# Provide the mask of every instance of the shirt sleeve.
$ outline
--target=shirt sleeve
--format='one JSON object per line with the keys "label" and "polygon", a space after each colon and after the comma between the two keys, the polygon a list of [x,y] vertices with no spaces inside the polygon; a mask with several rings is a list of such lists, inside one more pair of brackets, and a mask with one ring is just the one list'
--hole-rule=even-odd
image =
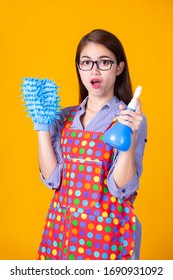
{"label": "shirt sleeve", "polygon": [[48,188],[53,189],[59,189],[60,187],[62,170],[63,164],[62,166],[62,161],[61,142],[61,129],[63,121],[66,116],[70,111],[72,108],[73,107],[69,107],[62,109],[59,116],[59,119],[56,119],[54,124],[50,126],[50,132],[51,140],[54,152],[57,160],[57,164],[53,172],[49,178],[45,180],[42,174],[40,170],[40,177],[42,181]]}
{"label": "shirt sleeve", "polygon": [[61,178],[62,166],[61,164],[57,163],[57,164],[53,172],[49,178],[47,180],[45,179],[44,178],[41,172],[40,173],[40,177],[43,183],[49,188],[53,190],[54,189],[59,189],[60,183],[61,180],[59,179]]}
{"label": "shirt sleeve", "polygon": [[135,160],[136,172],[133,178],[126,184],[121,188],[118,188],[112,174],[115,166],[118,159],[119,153],[117,150],[114,156],[113,164],[108,174],[107,179],[107,183],[110,193],[114,196],[118,198],[127,198],[131,195],[135,193],[139,187],[139,179],[141,175],[143,170],[143,166],[142,164],[145,146],[147,141],[147,124],[145,116],[143,116],[143,119],[141,124],[138,130],[137,134],[135,152]]}

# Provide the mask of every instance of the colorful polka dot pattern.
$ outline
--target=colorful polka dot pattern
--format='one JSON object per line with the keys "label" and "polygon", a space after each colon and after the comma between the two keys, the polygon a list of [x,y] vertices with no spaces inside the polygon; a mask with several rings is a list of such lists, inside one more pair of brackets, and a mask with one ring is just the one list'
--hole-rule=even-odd
{"label": "colorful polka dot pattern", "polygon": [[129,200],[118,199],[111,195],[106,184],[106,178],[112,161],[113,153],[112,148],[104,143],[102,133],[69,130],[70,124],[73,119],[73,113],[66,119],[62,133],[62,148],[64,164],[61,189],[55,192],[50,208],[47,215],[46,224],[44,228],[42,241],[39,248],[39,259],[48,260],[55,260],[59,259],[66,260],[89,260],[93,259],[114,260],[131,259],[134,247],[135,231],[135,225],[136,221],[132,206]]}

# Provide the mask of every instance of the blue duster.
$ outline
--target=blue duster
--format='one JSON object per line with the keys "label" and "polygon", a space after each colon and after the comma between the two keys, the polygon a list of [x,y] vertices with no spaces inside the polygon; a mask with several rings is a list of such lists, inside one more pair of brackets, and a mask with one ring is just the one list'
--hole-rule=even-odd
{"label": "blue duster", "polygon": [[59,86],[57,86],[55,82],[46,78],[45,79],[33,78],[23,78],[23,84],[21,84],[23,93],[20,97],[23,97],[23,102],[25,102],[24,106],[26,106],[27,107],[26,112],[29,112],[28,117],[32,117],[32,121],[35,123],[42,124],[48,124],[50,125],[54,123],[54,120],[59,118],[59,108],[62,108],[59,104],[60,100],[60,98],[58,94],[59,90]]}

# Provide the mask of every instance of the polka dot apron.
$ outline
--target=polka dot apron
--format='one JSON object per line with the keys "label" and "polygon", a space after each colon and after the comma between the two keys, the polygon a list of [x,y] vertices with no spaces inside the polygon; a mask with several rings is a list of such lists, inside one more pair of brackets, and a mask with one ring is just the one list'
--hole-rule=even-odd
{"label": "polka dot apron", "polygon": [[106,179],[113,160],[113,149],[104,143],[104,133],[69,129],[76,111],[72,111],[67,117],[64,122],[61,139],[63,160],[63,169],[61,186],[60,190],[56,190],[49,209],[38,254],[38,259],[45,260],[92,260],[96,259],[107,260],[123,260],[131,259],[134,250],[135,228],[135,217],[132,204],[135,196],[130,197],[129,199],[117,198],[110,194],[107,186]]}

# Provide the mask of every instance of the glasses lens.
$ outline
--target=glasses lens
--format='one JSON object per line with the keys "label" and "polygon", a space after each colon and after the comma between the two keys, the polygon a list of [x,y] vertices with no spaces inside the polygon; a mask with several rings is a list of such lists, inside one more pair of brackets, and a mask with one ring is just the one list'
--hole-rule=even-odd
{"label": "glasses lens", "polygon": [[111,69],[112,63],[112,61],[108,60],[100,60],[99,62],[98,60],[98,65],[100,70],[107,70]]}
{"label": "glasses lens", "polygon": [[90,70],[92,67],[93,62],[90,60],[83,60],[85,61],[80,61],[79,64],[79,68],[82,70]]}

